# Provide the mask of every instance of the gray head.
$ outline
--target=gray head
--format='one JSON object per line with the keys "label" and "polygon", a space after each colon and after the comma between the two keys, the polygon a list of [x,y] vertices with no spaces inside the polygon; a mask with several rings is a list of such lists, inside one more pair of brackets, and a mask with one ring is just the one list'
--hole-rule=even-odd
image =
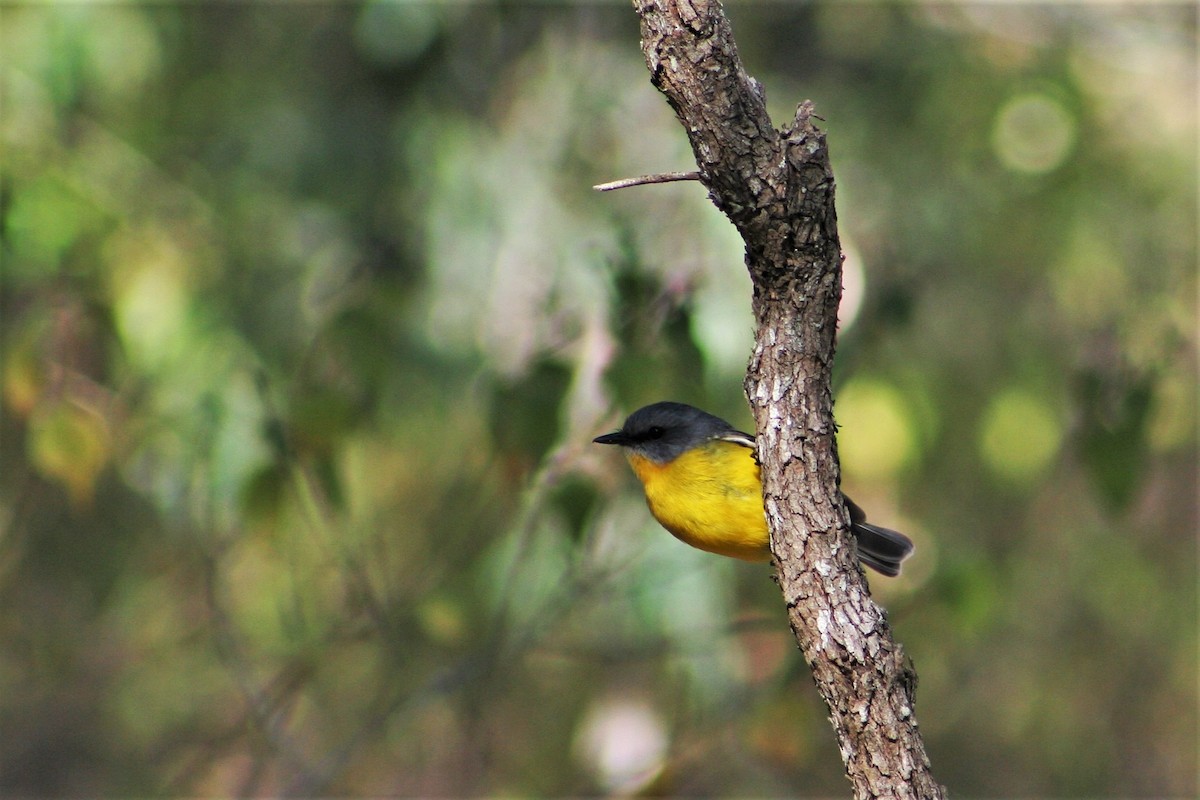
{"label": "gray head", "polygon": [[717,438],[732,438],[752,443],[751,437],[739,433],[726,421],[692,406],[675,402],[660,402],[640,408],[628,417],[620,430],[594,439],[594,443],[618,445],[656,463],[670,462],[686,451],[706,441]]}

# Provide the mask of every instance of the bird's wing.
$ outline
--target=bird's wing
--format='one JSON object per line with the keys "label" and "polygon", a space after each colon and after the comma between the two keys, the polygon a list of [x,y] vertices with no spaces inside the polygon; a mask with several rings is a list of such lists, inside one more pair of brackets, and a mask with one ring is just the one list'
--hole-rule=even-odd
{"label": "bird's wing", "polygon": [[735,430],[729,430],[716,437],[721,440],[738,444],[754,450],[756,448],[754,436]]}
{"label": "bird's wing", "polygon": [[731,429],[721,434],[717,437],[719,440],[731,442],[750,449],[752,457],[754,458],[756,464],[759,464],[758,455],[755,442],[755,437],[749,434],[739,431]]}

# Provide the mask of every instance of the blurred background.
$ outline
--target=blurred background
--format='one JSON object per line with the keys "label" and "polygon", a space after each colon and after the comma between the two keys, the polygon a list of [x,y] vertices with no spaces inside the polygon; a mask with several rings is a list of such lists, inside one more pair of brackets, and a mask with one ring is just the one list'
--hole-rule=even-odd
{"label": "blurred background", "polygon": [[[741,383],[754,332],[739,239],[694,182],[594,193],[592,183],[694,166],[683,132],[648,80],[628,4],[372,4],[6,4],[0,14],[2,72],[0,553],[0,793],[6,796],[501,795],[845,796],[848,790],[826,716],[789,632],[769,568],[690,551],[653,524],[627,466],[589,440],[647,401],[686,400],[750,428]],[[1195,796],[1197,789],[1197,9],[1190,5],[730,4],[741,54],[781,124],[809,97],[827,122],[847,264],[835,391],[845,488],[879,523],[909,532],[919,547],[898,580],[868,576],[920,676],[917,711],[937,777],[959,796]]]}

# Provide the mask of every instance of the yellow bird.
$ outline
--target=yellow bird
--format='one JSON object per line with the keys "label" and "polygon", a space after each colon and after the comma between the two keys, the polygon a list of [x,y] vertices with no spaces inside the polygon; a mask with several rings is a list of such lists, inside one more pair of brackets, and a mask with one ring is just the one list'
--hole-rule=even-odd
{"label": "yellow bird", "polygon": [[[594,443],[619,445],[642,484],[649,509],[658,522],[680,540],[698,549],[750,561],[770,560],[768,528],[763,507],[760,471],[753,436],[739,431],[723,419],[686,404],[661,401],[633,412],[617,432],[596,437]],[[861,562],[887,576],[899,575],[901,562],[915,550],[911,540],[899,532],[867,523],[864,510],[845,497]]]}

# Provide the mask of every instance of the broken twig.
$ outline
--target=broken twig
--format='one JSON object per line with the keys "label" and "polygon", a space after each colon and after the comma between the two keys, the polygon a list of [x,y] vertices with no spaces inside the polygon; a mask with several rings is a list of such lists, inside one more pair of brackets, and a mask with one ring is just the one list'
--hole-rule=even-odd
{"label": "broken twig", "polygon": [[604,192],[633,186],[681,181],[701,180],[699,171],[689,171],[687,172],[673,172],[645,175],[639,177],[622,179],[606,183],[594,185],[593,189]]}

